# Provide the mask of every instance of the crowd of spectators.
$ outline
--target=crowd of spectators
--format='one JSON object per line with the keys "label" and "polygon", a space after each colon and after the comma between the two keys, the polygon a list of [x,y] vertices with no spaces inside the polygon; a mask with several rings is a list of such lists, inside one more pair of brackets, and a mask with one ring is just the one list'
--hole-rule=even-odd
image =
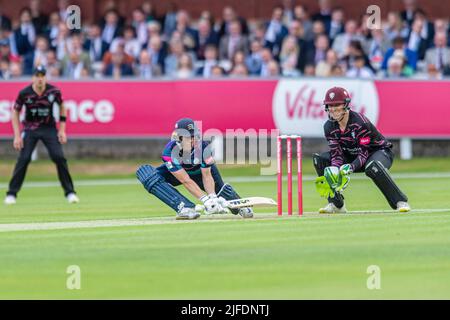
{"label": "crowd of spectators", "polygon": [[41,7],[40,0],[30,0],[29,7],[21,9],[20,14],[13,22],[0,11],[0,79],[8,79],[31,75],[34,65],[41,64],[47,67],[49,77],[72,79],[111,77],[115,79],[130,77],[145,79],[164,77],[183,79],[194,77],[255,77],[342,76],[356,78],[412,78],[439,79],[450,74],[449,22],[448,17],[431,20],[414,0],[403,0],[404,10],[400,12],[389,12],[380,29],[371,28],[367,25],[368,15],[364,13],[357,19],[347,18],[345,8],[333,6],[332,0],[318,0],[319,12],[310,12],[308,8],[291,0],[281,0],[281,4],[273,8],[271,18],[245,21],[231,6],[224,6],[221,17],[217,19],[207,10],[203,11],[198,19],[192,20],[187,10],[177,8],[175,4],[169,4],[164,14],[159,15],[150,1],[143,0],[141,5],[125,16],[115,8],[114,1],[108,1],[102,18],[95,24],[83,24],[81,29],[71,30],[66,23],[68,0],[58,0],[58,10],[47,14]]}

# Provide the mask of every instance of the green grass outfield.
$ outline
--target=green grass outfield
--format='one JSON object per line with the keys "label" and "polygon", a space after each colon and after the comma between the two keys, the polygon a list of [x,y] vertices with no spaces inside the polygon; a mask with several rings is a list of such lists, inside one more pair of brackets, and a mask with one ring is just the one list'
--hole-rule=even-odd
{"label": "green grass outfield", "polygon": [[[67,205],[59,186],[50,182],[56,179],[54,174],[44,173],[51,165],[44,161],[33,164],[17,205],[10,207],[0,206],[0,298],[52,298],[75,299],[83,298],[168,299],[306,299],[329,298],[345,299],[450,298],[450,161],[446,159],[421,159],[410,161],[398,161],[392,170],[399,185],[409,197],[413,211],[409,214],[399,214],[391,211],[383,197],[370,180],[355,174],[346,193],[347,208],[354,213],[343,215],[322,215],[308,213],[301,217],[276,218],[275,209],[259,210],[255,219],[245,220],[230,216],[202,217],[196,221],[174,221],[173,213],[149,195],[134,181],[131,169],[125,169],[120,173],[96,173],[82,168],[97,164],[86,162],[71,162],[81,203],[77,205]],[[261,196],[276,197],[276,177],[258,177],[258,167],[223,167],[223,174],[243,196]],[[310,175],[313,171],[308,160],[304,162],[304,204],[306,212],[313,212],[325,202],[316,195]],[[81,290],[68,290],[66,268],[77,264],[81,269]],[[369,265],[378,265],[381,271],[381,290],[369,290],[365,284],[369,276],[366,271]],[[134,162],[125,163],[108,162],[101,165],[117,165],[123,168],[134,168]],[[4,192],[8,177],[0,177],[0,192]],[[4,171],[12,170],[12,162],[2,163]]]}

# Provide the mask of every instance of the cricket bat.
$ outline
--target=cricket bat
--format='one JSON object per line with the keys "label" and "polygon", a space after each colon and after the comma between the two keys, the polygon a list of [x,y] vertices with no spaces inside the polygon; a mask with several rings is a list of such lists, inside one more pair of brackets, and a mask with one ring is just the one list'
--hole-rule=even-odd
{"label": "cricket bat", "polygon": [[276,206],[277,202],[270,198],[260,197],[247,197],[249,198],[244,198],[233,200],[227,201],[227,207],[230,209],[234,209],[248,207],[265,207]]}

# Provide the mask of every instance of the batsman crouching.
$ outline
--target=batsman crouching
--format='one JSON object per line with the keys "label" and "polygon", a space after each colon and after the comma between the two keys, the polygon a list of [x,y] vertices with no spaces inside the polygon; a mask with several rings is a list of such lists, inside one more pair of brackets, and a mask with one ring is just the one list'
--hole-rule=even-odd
{"label": "batsman crouching", "polygon": [[[226,206],[227,201],[241,198],[230,185],[224,183],[218,169],[215,164],[209,144],[201,139],[201,135],[193,120],[188,118],[183,118],[177,122],[171,140],[166,146],[162,154],[163,164],[155,168],[149,165],[143,165],[137,171],[137,177],[147,191],[152,194],[176,212],[176,219],[197,219],[203,209],[209,214],[220,214],[229,212]],[[175,187],[182,184],[191,194],[202,202],[204,206],[197,206],[191,201],[180,193]],[[241,208],[239,209],[230,209],[231,213],[240,215],[244,218],[253,218],[253,210],[249,208]]]}
{"label": "batsman crouching", "polygon": [[[324,132],[331,151],[320,154],[313,154],[313,161],[318,176],[323,176],[335,171],[339,175],[348,177],[353,172],[364,172],[377,186],[385,197],[392,209],[402,212],[410,211],[407,197],[399,188],[393,180],[388,171],[392,165],[394,157],[392,150],[392,145],[364,115],[350,110],[350,103],[351,99],[345,88],[333,87],[327,91],[324,101],[325,109],[328,114],[329,119],[324,126]],[[332,192],[332,196],[328,197],[328,205],[318,210],[321,213],[346,213],[344,198],[340,191]]]}

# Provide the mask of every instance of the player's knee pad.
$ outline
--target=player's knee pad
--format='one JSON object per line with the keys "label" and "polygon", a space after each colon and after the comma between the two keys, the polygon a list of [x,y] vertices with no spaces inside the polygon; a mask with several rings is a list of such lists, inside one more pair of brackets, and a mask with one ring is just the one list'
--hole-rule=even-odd
{"label": "player's knee pad", "polygon": [[324,175],[324,171],[326,167],[330,166],[331,162],[327,159],[321,155],[317,153],[314,153],[313,156],[313,164],[318,176],[322,176]]}
{"label": "player's knee pad", "polygon": [[174,210],[178,212],[184,207],[189,207],[194,208],[195,204],[185,197],[177,190],[173,186],[166,182],[156,169],[149,165],[144,165],[138,168],[136,173],[138,180],[142,183],[144,187],[147,191],[155,196]]}
{"label": "player's knee pad", "polygon": [[370,161],[365,168],[365,174],[372,179],[377,186],[383,194],[387,200],[392,209],[396,209],[398,201],[408,201],[407,196],[401,191],[393,180],[388,171],[383,165],[380,161]]}

